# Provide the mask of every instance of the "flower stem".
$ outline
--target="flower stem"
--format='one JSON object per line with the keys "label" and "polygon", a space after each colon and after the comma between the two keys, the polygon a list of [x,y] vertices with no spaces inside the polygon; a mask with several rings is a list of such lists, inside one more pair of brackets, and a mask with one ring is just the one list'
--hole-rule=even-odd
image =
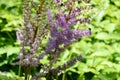
{"label": "flower stem", "polygon": [[19,64],[18,76],[20,77],[21,70],[21,66]]}

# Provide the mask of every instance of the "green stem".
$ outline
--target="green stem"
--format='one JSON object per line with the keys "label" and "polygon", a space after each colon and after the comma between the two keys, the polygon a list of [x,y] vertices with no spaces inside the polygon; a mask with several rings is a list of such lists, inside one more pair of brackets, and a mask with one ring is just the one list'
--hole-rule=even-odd
{"label": "green stem", "polygon": [[21,66],[19,64],[18,76],[20,77],[21,70]]}
{"label": "green stem", "polygon": [[[64,71],[62,78],[62,80],[65,80],[65,75],[66,71]],[[71,51],[69,57],[68,55],[68,59],[69,61],[72,55]]]}
{"label": "green stem", "polygon": [[[20,78],[21,70],[21,66],[19,64],[18,75]],[[22,60],[23,59],[18,60],[21,62]]]}
{"label": "green stem", "polygon": [[25,69],[24,73],[25,71],[25,80],[28,80],[28,78],[30,71],[30,66],[25,66],[24,71]]}
{"label": "green stem", "polygon": [[65,73],[64,71],[62,78],[62,80],[65,80]]}

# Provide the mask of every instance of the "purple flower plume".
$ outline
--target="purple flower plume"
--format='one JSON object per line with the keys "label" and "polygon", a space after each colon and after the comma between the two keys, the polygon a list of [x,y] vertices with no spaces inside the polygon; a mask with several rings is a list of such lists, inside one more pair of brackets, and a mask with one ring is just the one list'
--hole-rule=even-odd
{"label": "purple flower plume", "polygon": [[61,49],[60,45],[64,45],[62,46],[65,47],[69,45],[69,43],[70,45],[72,41],[77,41],[78,38],[82,38],[83,36],[87,36],[91,35],[91,31],[90,29],[86,30],[72,30],[71,27],[72,26],[76,24],[78,22],[83,22],[81,21],[85,22],[85,21],[84,19],[80,20],[82,19],[76,19],[76,16],[72,14],[56,13],[52,19],[52,14],[50,10],[48,10],[47,12],[48,24],[51,26],[49,26],[51,30],[50,32],[50,36],[52,37],[50,37],[48,42],[47,45],[45,52],[46,54],[51,53],[53,53],[53,51]]}

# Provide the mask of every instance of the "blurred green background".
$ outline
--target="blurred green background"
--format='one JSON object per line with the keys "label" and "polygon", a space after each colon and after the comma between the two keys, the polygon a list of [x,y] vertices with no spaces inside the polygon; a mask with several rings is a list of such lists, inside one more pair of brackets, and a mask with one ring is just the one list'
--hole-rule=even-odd
{"label": "blurred green background", "polygon": [[[59,63],[58,61],[55,65],[56,66],[64,63],[70,59],[80,54],[82,54],[84,58],[80,63],[80,61],[78,62],[73,66],[65,71],[65,73],[60,75],[60,77],[63,77],[58,79],[62,80],[65,76],[65,80],[120,80],[120,0],[92,0],[91,3],[94,7],[94,12],[97,13],[90,24],[85,25],[85,27],[88,27],[92,29],[92,35],[89,37],[85,37],[81,39],[78,43],[72,44],[69,48],[65,50],[59,59]],[[18,43],[16,39],[16,28],[20,28],[21,27],[22,19],[22,13],[21,0],[1,0],[0,3],[0,80],[22,80],[23,78],[17,76],[18,68],[18,66],[12,66],[11,64],[19,53],[20,48]],[[46,58],[43,62],[44,63],[46,62]]]}

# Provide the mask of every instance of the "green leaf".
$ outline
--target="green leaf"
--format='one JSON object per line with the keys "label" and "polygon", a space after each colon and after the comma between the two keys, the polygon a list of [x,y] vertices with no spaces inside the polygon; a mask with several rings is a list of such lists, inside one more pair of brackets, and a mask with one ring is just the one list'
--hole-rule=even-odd
{"label": "green leaf", "polygon": [[20,47],[14,47],[10,45],[6,46],[2,48],[0,48],[1,52],[0,50],[0,53],[5,54],[3,53],[7,53],[7,57],[8,57],[13,54],[18,54],[20,50]]}
{"label": "green leaf", "polygon": [[104,32],[101,32],[99,33],[94,37],[100,40],[109,40],[109,36],[108,33]]}

